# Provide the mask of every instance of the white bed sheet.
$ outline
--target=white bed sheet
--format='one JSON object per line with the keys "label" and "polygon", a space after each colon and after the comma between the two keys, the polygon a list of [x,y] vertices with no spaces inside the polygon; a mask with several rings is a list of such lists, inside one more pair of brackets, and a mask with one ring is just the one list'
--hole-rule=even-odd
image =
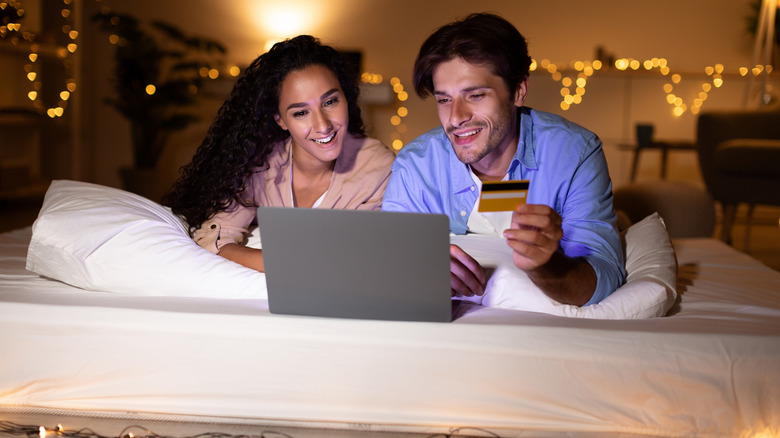
{"label": "white bed sheet", "polygon": [[220,418],[225,420],[370,430],[441,432],[453,427],[476,427],[505,436],[526,436],[529,431],[615,432],[668,436],[733,436],[780,427],[780,274],[713,239],[687,239],[674,241],[680,268],[678,283],[679,302],[665,318],[624,321],[570,319],[548,315],[464,305],[452,324],[347,320],[270,315],[265,301],[133,296],[85,291],[40,277],[23,269],[31,230],[27,228],[0,236],[0,412],[84,412],[118,417],[161,418]]}

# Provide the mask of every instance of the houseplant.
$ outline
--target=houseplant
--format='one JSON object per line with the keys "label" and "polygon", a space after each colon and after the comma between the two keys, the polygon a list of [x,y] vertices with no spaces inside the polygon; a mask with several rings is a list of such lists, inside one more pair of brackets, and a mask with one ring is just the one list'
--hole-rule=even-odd
{"label": "houseplant", "polygon": [[101,12],[91,18],[102,30],[110,34],[110,40],[115,44],[114,57],[114,68],[112,78],[115,95],[105,100],[130,122],[134,162],[132,168],[121,171],[126,189],[144,195],[148,194],[148,189],[132,187],[134,175],[140,172],[143,176],[134,178],[154,185],[154,175],[153,171],[164,149],[168,135],[173,131],[182,130],[198,119],[185,108],[198,103],[198,91],[202,83],[208,77],[202,72],[222,66],[222,57],[227,51],[217,40],[187,35],[176,27],[163,21],[153,20],[146,26],[137,18],[126,14]]}

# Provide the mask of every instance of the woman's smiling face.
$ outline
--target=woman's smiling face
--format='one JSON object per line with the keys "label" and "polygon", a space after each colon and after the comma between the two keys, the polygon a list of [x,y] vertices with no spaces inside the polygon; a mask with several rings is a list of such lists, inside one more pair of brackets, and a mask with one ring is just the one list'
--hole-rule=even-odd
{"label": "woman's smiling face", "polygon": [[298,159],[315,159],[324,163],[334,161],[341,152],[344,138],[348,132],[348,104],[336,75],[329,69],[321,65],[311,65],[299,70],[290,72],[283,81],[281,87],[278,112],[276,120],[280,127],[288,131],[293,139],[294,156]]}

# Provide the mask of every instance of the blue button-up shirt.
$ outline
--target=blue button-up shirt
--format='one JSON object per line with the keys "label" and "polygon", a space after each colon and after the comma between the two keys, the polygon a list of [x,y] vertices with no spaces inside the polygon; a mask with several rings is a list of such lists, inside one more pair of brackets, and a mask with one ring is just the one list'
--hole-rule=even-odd
{"label": "blue button-up shirt", "polygon": [[[524,108],[520,110],[520,133],[517,150],[507,172],[509,180],[530,179],[527,203],[548,205],[561,215],[563,234],[560,247],[569,257],[584,257],[596,271],[598,281],[595,293],[587,305],[599,302],[623,284],[626,275],[623,257],[612,200],[612,185],[600,139],[593,133],[557,115]],[[469,217],[478,199],[479,194],[468,167],[458,159],[442,127],[438,127],[420,136],[400,151],[393,165],[392,172],[383,200],[382,210],[446,214],[450,221],[450,231],[455,234],[466,234]]]}

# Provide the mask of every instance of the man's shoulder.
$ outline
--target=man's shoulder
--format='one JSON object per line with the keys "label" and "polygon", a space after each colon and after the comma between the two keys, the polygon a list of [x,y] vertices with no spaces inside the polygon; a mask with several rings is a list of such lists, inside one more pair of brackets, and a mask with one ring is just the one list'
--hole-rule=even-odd
{"label": "man's shoulder", "polygon": [[409,143],[401,148],[397,155],[396,161],[401,160],[414,160],[427,157],[441,155],[447,155],[452,150],[448,139],[442,127],[438,126],[419,136]]}
{"label": "man's shoulder", "polygon": [[556,129],[565,130],[577,135],[590,136],[596,135],[586,128],[560,115],[543,111],[532,109],[528,110],[532,118],[535,129],[536,128]]}
{"label": "man's shoulder", "polygon": [[[566,146],[577,148],[584,148],[588,150],[595,148],[600,147],[601,143],[596,134],[586,128],[559,115],[542,111],[534,110],[529,110],[533,126],[534,137],[537,143],[537,147],[544,147],[547,143],[547,139],[555,139],[554,143],[557,147]],[[567,138],[573,141],[560,141],[564,138]]]}

